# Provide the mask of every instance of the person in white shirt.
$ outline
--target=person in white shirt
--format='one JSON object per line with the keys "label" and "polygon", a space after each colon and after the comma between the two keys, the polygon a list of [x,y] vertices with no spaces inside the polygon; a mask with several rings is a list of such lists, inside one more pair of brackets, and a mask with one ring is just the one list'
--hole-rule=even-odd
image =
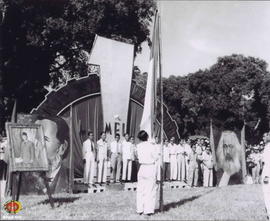
{"label": "person in white shirt", "polygon": [[170,180],[170,148],[169,144],[168,139],[165,139],[164,141],[163,150],[163,154],[164,170],[164,180],[166,181]]}
{"label": "person in white shirt", "polygon": [[170,140],[169,146],[170,152],[170,166],[171,168],[170,173],[171,171],[170,176],[171,181],[176,181],[177,177],[177,145],[175,143],[175,139],[173,136]]}
{"label": "person in white shirt", "polygon": [[83,148],[82,152],[84,165],[84,182],[86,185],[87,183],[89,187],[93,187],[94,185],[93,179],[94,177],[94,171],[96,159],[96,149],[95,145],[93,132],[88,132],[88,137],[83,143]]}
{"label": "person in white shirt", "polygon": [[183,140],[181,140],[177,146],[177,157],[178,179],[180,181],[185,181],[186,179],[186,170],[185,155],[184,157],[185,152],[183,144]]}
{"label": "person in white shirt", "polygon": [[123,166],[122,177],[122,181],[129,181],[131,180],[132,164],[132,145],[129,141],[129,135],[127,132],[125,135],[125,139],[122,143],[122,152]]}
{"label": "person in white shirt", "polygon": [[213,157],[212,155],[210,146],[206,146],[206,148],[204,152],[203,150],[202,157],[202,166],[204,167],[203,172],[203,186],[206,187],[212,187],[213,185]]}
{"label": "person in white shirt", "polygon": [[157,193],[156,174],[156,167],[155,163],[158,159],[156,151],[156,147],[150,142],[148,142],[148,136],[147,132],[142,130],[138,134],[138,139],[142,142],[137,145],[137,150],[138,158],[140,166],[138,174],[137,191],[137,213],[140,214],[150,215],[154,214]]}
{"label": "person in white shirt", "polygon": [[115,136],[115,140],[111,142],[110,146],[111,156],[112,175],[112,179],[114,183],[120,181],[120,176],[122,164],[122,144],[120,141],[120,135],[117,133]]}
{"label": "person in white shirt", "polygon": [[189,155],[188,157],[189,159],[189,170],[188,185],[191,187],[197,187],[198,183],[198,176],[199,172],[198,163],[198,157],[196,151],[196,144],[192,145],[192,150]]}
{"label": "person in white shirt", "polygon": [[192,151],[190,144],[190,140],[188,138],[187,141],[185,141],[183,145],[184,147],[184,153],[186,168],[186,181],[188,180],[188,176],[190,175],[188,175],[189,169],[189,157],[188,157]]}
{"label": "person in white shirt", "polygon": [[108,150],[108,144],[106,140],[106,134],[105,132],[101,132],[101,137],[97,142],[97,153],[98,171],[98,184],[101,186],[105,183],[107,182],[107,168]]}
{"label": "person in white shirt", "polygon": [[263,164],[264,162],[262,173],[262,183],[264,198],[266,209],[268,215],[268,219],[270,219],[270,132],[266,133],[265,133],[263,137],[265,143],[265,147],[263,155]]}

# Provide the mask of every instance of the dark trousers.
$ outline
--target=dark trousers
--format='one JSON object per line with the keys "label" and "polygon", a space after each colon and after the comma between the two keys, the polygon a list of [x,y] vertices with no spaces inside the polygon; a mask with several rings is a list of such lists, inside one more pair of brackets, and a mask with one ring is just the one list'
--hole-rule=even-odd
{"label": "dark trousers", "polygon": [[132,161],[132,166],[131,181],[133,182],[137,182],[137,178],[138,168],[138,163],[136,161]]}
{"label": "dark trousers", "polygon": [[170,163],[165,162],[164,165],[164,180],[166,181],[170,180]]}
{"label": "dark trousers", "polygon": [[0,180],[6,180],[7,172],[7,163],[5,161],[1,160],[0,161]]}

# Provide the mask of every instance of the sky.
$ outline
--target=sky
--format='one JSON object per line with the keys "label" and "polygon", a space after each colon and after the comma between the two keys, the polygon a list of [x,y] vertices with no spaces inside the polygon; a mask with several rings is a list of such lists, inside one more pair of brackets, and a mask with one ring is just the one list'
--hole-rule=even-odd
{"label": "sky", "polygon": [[[160,1],[161,15],[162,54],[162,66],[163,76],[167,77],[171,75],[182,76],[207,68],[216,63],[218,57],[229,55],[234,53],[261,58],[270,64],[270,1]],[[139,66],[142,72],[148,71],[149,54],[150,50],[147,43],[142,43],[143,49],[141,54],[137,55],[135,61],[135,65]]]}

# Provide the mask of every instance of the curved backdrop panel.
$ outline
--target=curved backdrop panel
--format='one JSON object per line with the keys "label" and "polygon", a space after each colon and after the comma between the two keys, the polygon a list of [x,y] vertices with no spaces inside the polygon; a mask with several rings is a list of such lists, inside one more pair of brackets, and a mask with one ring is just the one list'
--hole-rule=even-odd
{"label": "curved backdrop panel", "polygon": [[[72,154],[69,153],[69,167],[74,173],[74,177],[83,177],[82,146],[82,142],[86,139],[88,130],[94,133],[95,140],[98,140],[100,132],[106,129],[108,134],[119,131],[127,131],[131,135],[136,137],[142,116],[145,92],[145,89],[137,85],[132,81],[131,85],[129,106],[127,123],[124,130],[119,129],[122,125],[115,123],[114,125],[110,125],[111,128],[105,128],[103,118],[102,97],[100,87],[100,83],[98,75],[93,74],[79,79],[70,80],[67,84],[56,91],[51,92],[47,94],[43,102],[36,108],[31,111],[32,114],[51,115],[57,115],[65,119],[70,128],[70,139]],[[176,140],[180,138],[177,125],[168,112],[168,108],[164,104],[164,137],[176,137]],[[157,119],[156,124],[157,134],[160,134],[160,123]],[[73,177],[73,172],[69,174]],[[160,114],[158,112],[158,120]]]}

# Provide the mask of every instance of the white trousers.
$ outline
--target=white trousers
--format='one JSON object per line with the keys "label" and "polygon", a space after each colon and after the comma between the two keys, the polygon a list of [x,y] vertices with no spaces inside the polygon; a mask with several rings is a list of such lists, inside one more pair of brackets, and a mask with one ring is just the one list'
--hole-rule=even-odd
{"label": "white trousers", "polygon": [[140,165],[140,168],[138,173],[137,192],[137,213],[142,213],[147,214],[154,213],[156,200],[157,191],[156,176],[156,165],[154,164],[152,165]]}
{"label": "white trousers", "polygon": [[119,181],[120,179],[121,167],[121,163],[122,161],[120,155],[118,154],[113,153],[111,157],[111,161],[112,173],[112,179],[115,181]]}
{"label": "white trousers", "polygon": [[87,157],[84,167],[84,183],[91,184],[95,183],[93,181],[94,177],[95,161],[94,157],[89,157],[88,159]]}
{"label": "white trousers", "polygon": [[213,169],[210,169],[205,166],[204,165],[203,176],[203,186],[206,187],[212,187],[213,185]]}
{"label": "white trousers", "polygon": [[176,180],[177,178],[177,156],[175,155],[171,155],[170,158],[170,166],[171,166],[170,170],[171,168],[170,173],[171,171],[170,176],[171,180]]}
{"label": "white trousers", "polygon": [[6,184],[6,180],[0,180],[0,198],[3,199],[5,198],[5,194]]}
{"label": "white trousers", "polygon": [[98,183],[105,182],[107,181],[107,161],[104,159],[100,159],[98,165]]}
{"label": "white trousers", "polygon": [[266,208],[269,219],[270,219],[270,183],[266,184],[263,183],[262,186],[264,198]]}
{"label": "white trousers", "polygon": [[160,160],[159,160],[155,162],[156,168],[156,177],[158,178],[156,178],[159,182],[161,179],[161,164]]}
{"label": "white trousers", "polygon": [[195,186],[195,188],[198,184],[198,178],[199,170],[196,165],[192,165],[194,164],[190,165],[189,166],[189,170],[188,174],[189,174],[188,180],[188,184],[191,186]]}
{"label": "white trousers", "polygon": [[177,179],[180,181],[185,181],[186,179],[186,168],[185,159],[183,155],[182,154],[178,154],[177,157],[177,168],[178,174]]}
{"label": "white trousers", "polygon": [[131,180],[132,165],[132,161],[127,159],[123,159],[123,167],[122,176],[122,180]]}

